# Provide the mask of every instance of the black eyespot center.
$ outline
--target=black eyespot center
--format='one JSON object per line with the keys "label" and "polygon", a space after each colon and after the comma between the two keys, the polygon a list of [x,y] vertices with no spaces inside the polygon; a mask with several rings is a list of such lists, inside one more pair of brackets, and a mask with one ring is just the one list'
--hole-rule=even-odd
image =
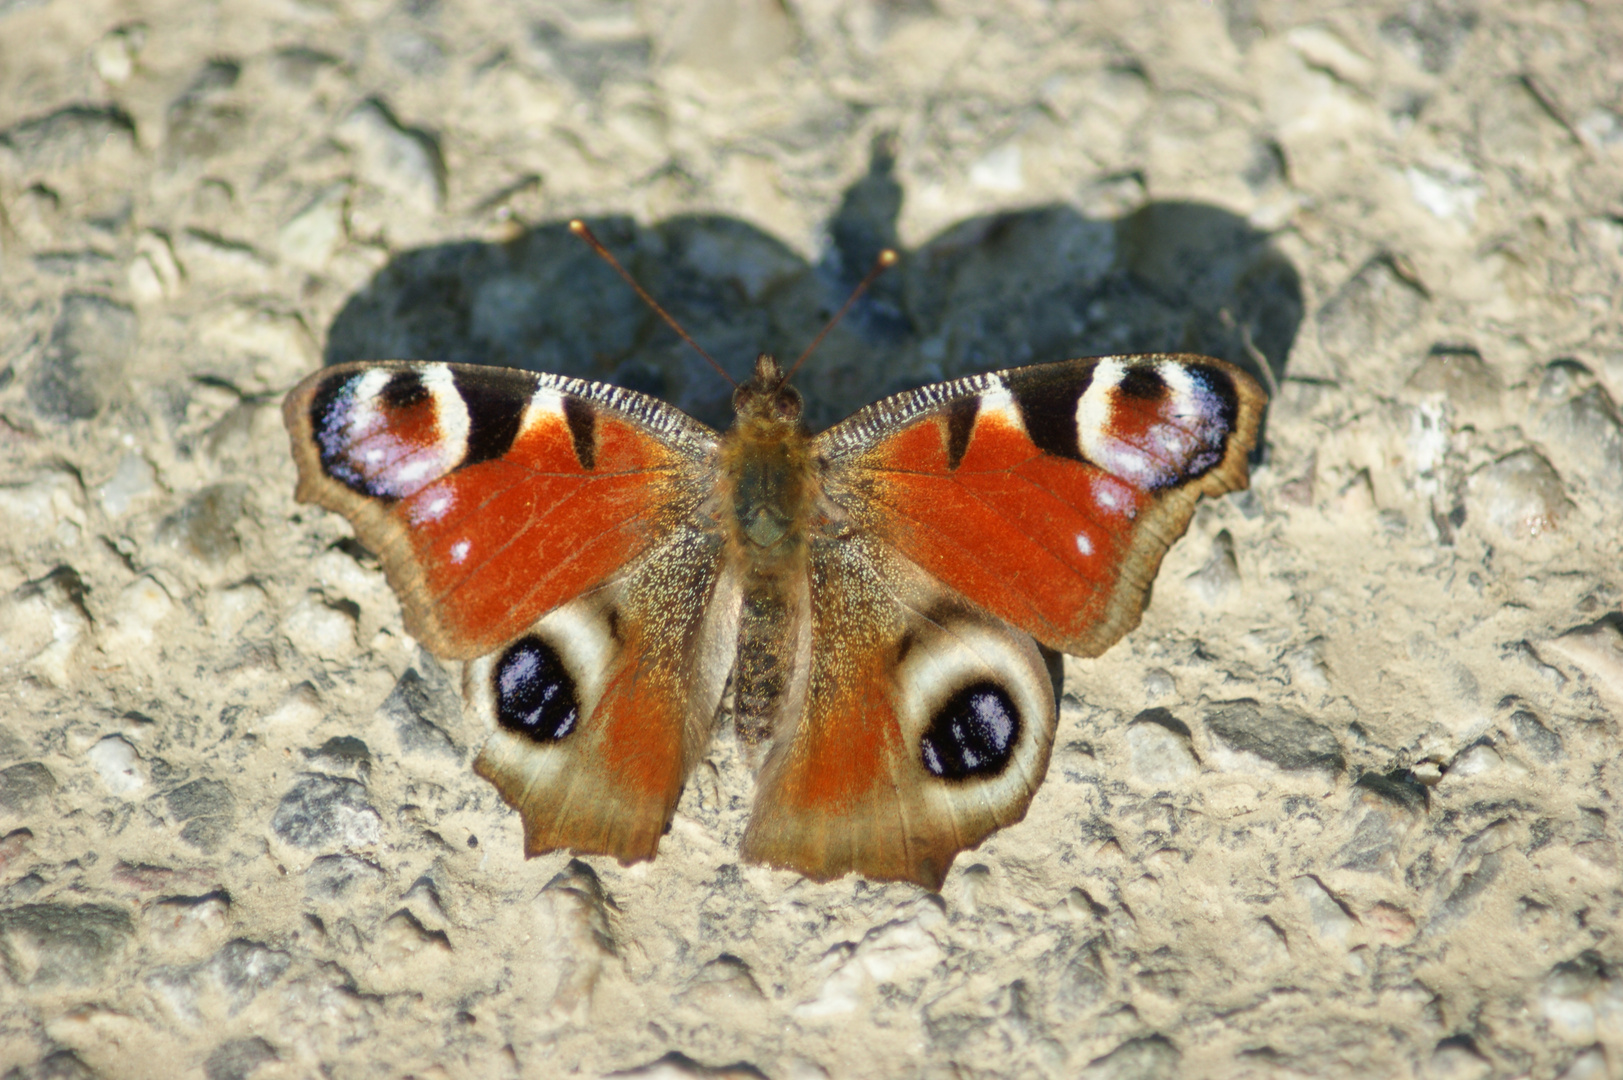
{"label": "black eyespot center", "polygon": [[967,686],[953,694],[932,717],[920,741],[920,752],[923,765],[932,775],[948,780],[980,779],[998,775],[1008,766],[1020,739],[1021,717],[1013,699],[1004,688],[989,680]]}
{"label": "black eyespot center", "polygon": [[392,374],[379,393],[379,399],[388,410],[404,410],[423,404],[431,398],[432,394],[417,371],[403,370]]}
{"label": "black eyespot center", "polygon": [[1123,375],[1116,388],[1125,396],[1134,399],[1155,401],[1164,397],[1168,389],[1166,381],[1160,373],[1152,366],[1136,366],[1128,369]]}
{"label": "black eyespot center", "polygon": [[578,723],[580,710],[576,684],[555,648],[536,635],[528,635],[511,644],[497,661],[492,676],[497,721],[503,728],[537,742],[556,742],[572,734]]}

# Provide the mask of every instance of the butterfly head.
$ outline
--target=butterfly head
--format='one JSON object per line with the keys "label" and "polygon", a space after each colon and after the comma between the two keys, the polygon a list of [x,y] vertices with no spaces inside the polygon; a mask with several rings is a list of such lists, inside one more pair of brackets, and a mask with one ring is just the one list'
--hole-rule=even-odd
{"label": "butterfly head", "polygon": [[787,383],[787,377],[775,358],[768,354],[763,353],[758,356],[752,377],[738,386],[733,395],[733,405],[740,423],[780,425],[796,427],[800,424],[803,407],[801,395]]}

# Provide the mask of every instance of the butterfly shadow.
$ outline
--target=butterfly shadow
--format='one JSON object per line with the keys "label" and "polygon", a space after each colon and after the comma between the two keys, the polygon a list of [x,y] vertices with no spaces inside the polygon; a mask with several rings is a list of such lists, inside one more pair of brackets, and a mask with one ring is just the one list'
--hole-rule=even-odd
{"label": "butterfly shadow", "polygon": [[[636,277],[736,379],[744,378],[761,350],[791,362],[837,310],[883,248],[895,248],[901,256],[826,339],[796,378],[810,426],[817,431],[886,394],[985,370],[1084,356],[1127,352],[1186,351],[1226,358],[1251,372],[1269,390],[1279,385],[1304,311],[1299,274],[1266,235],[1226,209],[1194,202],[1154,201],[1115,219],[1090,218],[1069,205],[1037,206],[975,217],[954,225],[916,249],[902,249],[895,230],[904,195],[884,143],[876,146],[869,171],[849,188],[827,227],[828,246],[815,263],[749,223],[722,215],[684,215],[646,226],[621,215],[589,219],[592,229]],[[605,381],[654,394],[718,429],[730,423],[730,387],[684,343],[560,220],[532,226],[505,243],[466,241],[402,251],[344,305],[328,330],[325,362],[395,358],[501,365]]]}

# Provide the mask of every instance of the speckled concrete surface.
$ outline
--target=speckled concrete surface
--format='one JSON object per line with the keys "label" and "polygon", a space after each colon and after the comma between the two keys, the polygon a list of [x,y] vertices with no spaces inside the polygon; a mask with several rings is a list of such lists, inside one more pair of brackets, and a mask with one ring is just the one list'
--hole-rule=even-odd
{"label": "speckled concrete surface", "polygon": [[[0,1075],[8,1077],[690,1077],[1623,1076],[1619,722],[1623,716],[1623,8],[1602,2],[1082,3],[980,0],[571,0],[458,4],[443,0],[0,0]],[[904,260],[819,353],[801,381],[819,425],[887,391],[980,368],[1125,349],[1196,347],[1265,369],[1276,391],[1252,491],[1206,506],[1167,560],[1142,626],[1101,659],[1070,662],[1054,765],[1026,820],[959,858],[941,895],[850,879],[819,885],[736,861],[751,780],[725,737],[693,780],[655,863],[522,856],[517,819],[468,765],[484,734],[460,715],[454,672],[419,652],[375,563],[337,517],[296,505],[278,397],[323,360],[389,355],[502,361],[621,380],[718,420],[725,391],[561,226],[586,215],[724,363],[798,350],[884,243]]]}

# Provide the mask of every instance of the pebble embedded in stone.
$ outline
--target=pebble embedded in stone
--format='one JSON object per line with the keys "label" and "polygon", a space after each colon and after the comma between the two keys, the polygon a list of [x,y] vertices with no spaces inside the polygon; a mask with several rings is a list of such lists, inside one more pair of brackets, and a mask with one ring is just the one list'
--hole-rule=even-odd
{"label": "pebble embedded in stone", "polygon": [[1526,709],[1519,709],[1509,718],[1512,730],[1517,740],[1522,744],[1538,759],[1546,763],[1555,762],[1563,756],[1563,741],[1559,735],[1544,725],[1534,713]]}
{"label": "pebble embedded in stone", "polygon": [[1560,477],[1545,459],[1534,450],[1526,449],[1511,454],[1472,474],[1468,484],[1470,514],[1491,523],[1502,537],[1518,540],[1533,539],[1556,530],[1572,509]]}
{"label": "pebble embedded in stone", "polygon": [[1164,709],[1151,709],[1141,713],[1128,727],[1124,736],[1129,752],[1129,763],[1136,778],[1149,786],[1160,788],[1175,785],[1198,772],[1199,766],[1191,747],[1189,729]]}
{"label": "pebble embedded in stone", "polygon": [[132,795],[145,787],[147,782],[145,766],[135,748],[121,736],[106,736],[86,751],[86,757],[109,792],[119,796]]}
{"label": "pebble embedded in stone", "polygon": [[135,148],[136,130],[131,118],[115,106],[74,105],[18,124],[0,134],[0,144],[15,155],[20,170],[26,174],[44,175],[69,167],[107,162],[122,157]]}
{"label": "pebble embedded in stone", "polygon": [[736,956],[724,954],[705,964],[678,996],[678,1001],[705,1011],[755,1007],[765,1002],[765,996],[747,964]]}
{"label": "pebble embedded in stone", "polygon": [[25,762],[0,770],[0,807],[18,814],[30,810],[36,803],[50,795],[57,787],[56,778],[44,764],[39,762]]}
{"label": "pebble embedded in stone", "polygon": [[204,1080],[248,1080],[263,1065],[281,1060],[272,1044],[257,1036],[229,1040],[221,1044],[208,1055],[203,1064]]}
{"label": "pebble embedded in stone", "polygon": [[1503,757],[1488,743],[1478,743],[1462,751],[1449,766],[1445,775],[1452,779],[1474,777],[1490,774],[1503,766]]}
{"label": "pebble embedded in stone", "polygon": [[48,420],[60,423],[91,419],[99,415],[120,391],[126,368],[134,354],[138,336],[138,322],[133,311],[105,296],[72,292],[64,298],[48,343],[36,362],[28,382],[28,398],[36,413]]}
{"label": "pebble embedded in stone", "polygon": [[1299,876],[1292,883],[1293,892],[1304,902],[1310,926],[1316,938],[1322,942],[1346,945],[1357,924],[1340,900],[1336,897],[1318,880],[1310,876]]}
{"label": "pebble embedded in stone", "polygon": [[174,546],[211,564],[223,563],[240,552],[242,542],[235,528],[246,512],[247,484],[239,482],[228,482],[209,486],[191,496],[180,508],[163,519],[156,532],[157,542]]}
{"label": "pebble embedded in stone", "polygon": [[1569,1043],[1584,1044],[1599,1040],[1614,1041],[1623,1031],[1623,975],[1596,950],[1585,950],[1572,959],[1555,964],[1544,980],[1538,996],[1544,1018],[1558,1036]]}
{"label": "pebble embedded in stone", "polygon": [[169,813],[182,824],[180,835],[186,842],[207,852],[215,851],[231,831],[235,823],[235,799],[227,785],[220,781],[204,777],[188,782],[168,791],[164,797]]}
{"label": "pebble embedded in stone", "polygon": [[112,518],[120,517],[138,500],[155,491],[157,477],[154,468],[140,452],[131,452],[121,458],[112,476],[98,491],[104,511]]}
{"label": "pebble embedded in stone", "polygon": [[51,903],[28,904],[0,911],[0,963],[13,983],[33,988],[88,985],[97,982],[122,955],[133,934],[133,923],[127,910],[103,904]]}
{"label": "pebble embedded in stone", "polygon": [[150,575],[143,575],[120,590],[109,614],[109,628],[103,639],[103,649],[114,655],[130,654],[149,655],[154,643],[156,630],[177,608],[168,591]]}
{"label": "pebble embedded in stone", "polygon": [[405,206],[419,213],[433,212],[444,197],[444,168],[437,145],[426,134],[403,127],[383,102],[371,100],[357,107],[338,127],[338,135],[354,149],[359,173],[363,178],[392,195]]}
{"label": "pebble embedded in stone", "polygon": [[223,894],[213,893],[195,897],[167,897],[154,904],[144,913],[143,920],[154,944],[173,952],[197,955],[217,946],[229,923],[230,903]]}
{"label": "pebble embedded in stone", "polygon": [[259,994],[274,984],[291,965],[292,957],[286,952],[246,939],[237,939],[227,943],[206,963],[208,972],[216,979],[228,998],[232,1015],[239,1012]]}
{"label": "pebble embedded in stone", "polygon": [[370,770],[372,758],[369,749],[363,741],[352,736],[333,736],[318,747],[301,751],[304,757],[314,769],[335,774],[349,773],[362,780]]}
{"label": "pebble embedded in stone", "polygon": [[1311,772],[1340,773],[1344,767],[1344,759],[1339,743],[1327,728],[1298,713],[1277,706],[1261,707],[1254,701],[1239,701],[1215,709],[1205,714],[1204,723],[1219,751],[1219,766],[1232,771],[1253,771],[1256,763],[1287,772]]}
{"label": "pebble embedded in stone", "polygon": [[1106,1054],[1090,1061],[1079,1073],[1081,1080],[1161,1080],[1179,1075],[1182,1057],[1176,1046],[1162,1035],[1151,1035],[1127,1041]]}
{"label": "pebble embedded in stone", "polygon": [[350,901],[356,888],[369,892],[380,888],[386,879],[382,869],[368,861],[348,855],[327,855],[316,858],[305,871],[305,892],[311,898],[324,901]]}
{"label": "pebble embedded in stone", "polygon": [[306,596],[283,619],[282,628],[288,639],[304,652],[321,659],[344,660],[354,655],[358,648],[358,625],[351,605],[338,606],[327,602],[318,596]]}
{"label": "pebble embedded in stone", "polygon": [[1601,693],[1623,706],[1623,630],[1612,619],[1602,619],[1592,624],[1573,629],[1541,646],[1553,657],[1567,661],[1579,669]]}
{"label": "pebble embedded in stone", "polygon": [[450,954],[452,947],[446,934],[442,931],[428,929],[409,911],[401,909],[384,921],[378,937],[379,959],[384,964],[398,964],[423,956],[444,958]]}
{"label": "pebble embedded in stone", "polygon": [[280,229],[277,239],[277,252],[285,260],[306,270],[317,271],[323,269],[347,238],[346,233],[345,210],[350,188],[348,184],[340,183],[326,187]]}
{"label": "pebble embedded in stone", "polygon": [[281,800],[271,820],[272,829],[281,840],[305,850],[353,850],[377,843],[382,836],[382,819],[367,799],[364,786],[356,781],[312,773],[300,779]]}
{"label": "pebble embedded in stone", "polygon": [[1242,586],[1233,537],[1227,529],[1223,529],[1213,538],[1209,557],[1205,566],[1187,579],[1191,587],[1208,605],[1216,606],[1236,597],[1241,591]]}
{"label": "pebble embedded in stone", "polygon": [[1593,386],[1545,415],[1537,427],[1538,435],[1554,453],[1559,453],[1566,469],[1582,476],[1599,491],[1612,498],[1623,497],[1623,419],[1607,391],[1600,385]]}
{"label": "pebble embedded in stone", "polygon": [[232,93],[240,78],[242,66],[234,60],[219,58],[208,61],[198,70],[185,90],[171,103],[167,112],[167,135],[164,147],[166,154],[174,161],[198,163],[234,148],[248,133],[247,108]]}
{"label": "pebble embedded in stone", "polygon": [[1352,828],[1352,834],[1330,858],[1330,864],[1338,869],[1396,877],[1400,868],[1403,843],[1414,830],[1424,803],[1421,796],[1386,778],[1363,777],[1353,789],[1347,822]]}
{"label": "pebble embedded in stone", "polygon": [[1332,295],[1321,307],[1317,317],[1319,341],[1326,351],[1346,363],[1355,362],[1358,357],[1399,336],[1417,322],[1426,302],[1423,292],[1400,261],[1389,255],[1380,255],[1370,260]]}
{"label": "pebble embedded in stone", "polygon": [[314,726],[323,717],[320,696],[312,684],[306,681],[292,687],[273,710],[265,715],[263,723],[266,728],[284,728],[300,730]]}
{"label": "pebble embedded in stone", "polygon": [[1492,1066],[1468,1037],[1455,1037],[1441,1041],[1432,1053],[1430,1063],[1430,1074],[1441,1080],[1481,1080],[1494,1072]]}
{"label": "pebble embedded in stone", "polygon": [[425,678],[414,668],[408,668],[379,708],[380,713],[393,723],[402,750],[407,753],[423,753],[458,759],[462,756],[447,732],[459,725],[461,705],[436,663],[429,671],[432,679]]}
{"label": "pebble embedded in stone", "polygon": [[1439,395],[1452,407],[1478,411],[1488,409],[1497,404],[1502,389],[1500,380],[1475,349],[1463,348],[1433,349],[1409,378],[1408,387],[1421,393]]}

